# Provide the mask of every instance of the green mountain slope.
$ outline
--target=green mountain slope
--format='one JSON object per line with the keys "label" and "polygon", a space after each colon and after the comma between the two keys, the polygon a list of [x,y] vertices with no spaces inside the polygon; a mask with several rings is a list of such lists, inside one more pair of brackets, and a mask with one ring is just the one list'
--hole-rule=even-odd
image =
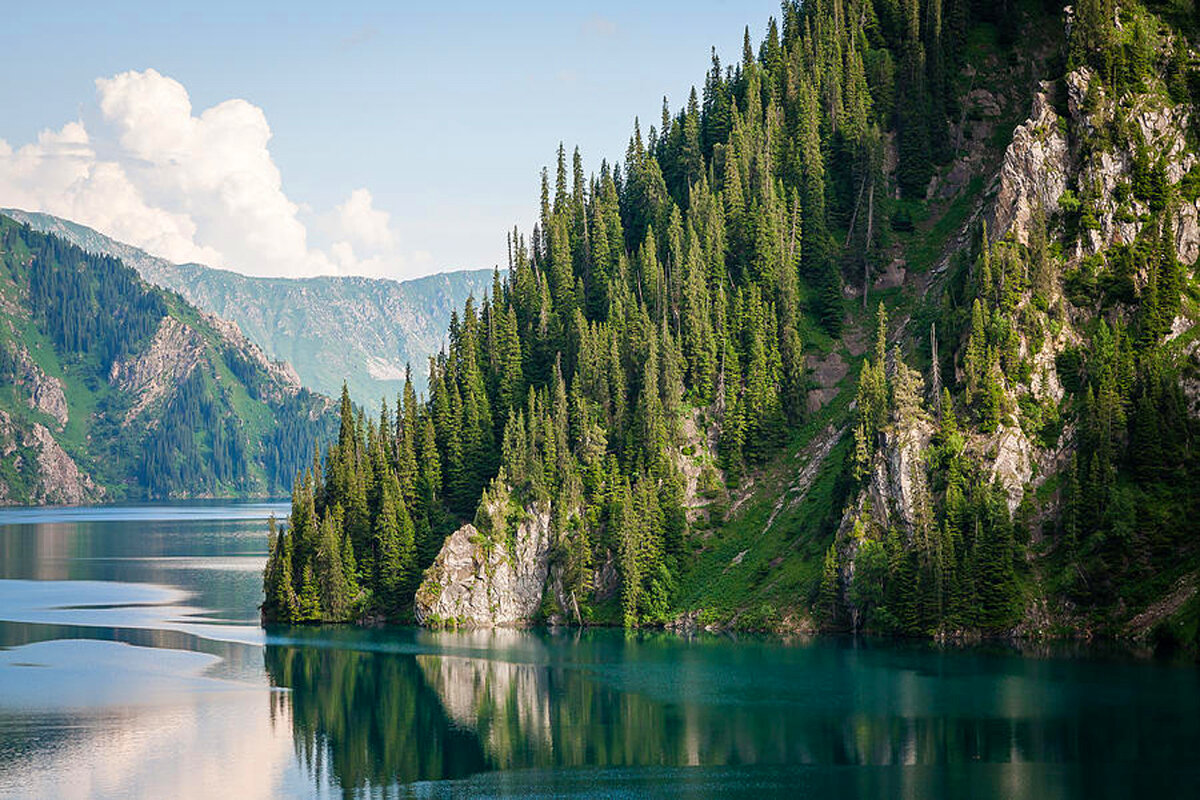
{"label": "green mountain slope", "polygon": [[144,498],[277,495],[289,491],[296,473],[311,462],[313,442],[329,432],[328,400],[303,388],[291,367],[268,359],[230,323],[197,310],[177,295],[150,286],[116,258],[92,255],[58,238],[36,232],[5,216],[0,219],[0,503],[77,503]]}
{"label": "green mountain slope", "polygon": [[589,176],[560,149],[556,173],[543,181],[541,220],[528,237],[514,236],[508,280],[456,319],[422,405],[413,396],[364,425],[344,397],[341,431],[322,469],[297,487],[289,530],[276,537],[266,579],[266,618],[310,622],[412,614],[424,624],[511,625],[534,621],[870,632],[942,638],[1105,634],[1200,646],[1200,286],[1200,148],[1195,131],[1200,74],[1190,5],[1085,0],[1076,4],[918,0],[787,2],[762,43],[726,69],[715,59],[699,93],[647,131],[636,124],[622,164]]}
{"label": "green mountain slope", "polygon": [[7,209],[0,211],[40,231],[59,236],[90,252],[114,256],[136,269],[146,281],[176,292],[195,307],[237,323],[245,335],[271,357],[293,365],[305,386],[333,397],[346,381],[354,395],[365,400],[395,395],[402,388],[406,365],[411,364],[415,380],[423,390],[430,358],[445,344],[445,330],[453,311],[461,308],[468,296],[481,297],[492,282],[493,270],[453,271],[402,282],[358,277],[323,277],[296,279],[251,277],[198,264],[175,264],[108,237],[82,225],[46,214]]}

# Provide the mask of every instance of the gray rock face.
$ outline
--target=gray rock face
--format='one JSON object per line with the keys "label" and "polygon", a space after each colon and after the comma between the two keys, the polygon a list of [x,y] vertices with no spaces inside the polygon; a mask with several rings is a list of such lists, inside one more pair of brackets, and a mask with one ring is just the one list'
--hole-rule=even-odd
{"label": "gray rock face", "polygon": [[[76,505],[98,501],[104,494],[103,488],[95,485],[89,476],[79,470],[73,459],[62,449],[45,426],[37,422],[25,430],[20,430],[7,413],[0,409],[0,458],[7,457],[20,448],[27,448],[34,462],[31,467],[36,476],[29,501],[35,504],[55,504]],[[8,488],[0,482],[0,504],[13,501],[8,495]],[[18,455],[17,470],[22,471],[27,468],[20,462],[25,456]]]}
{"label": "gray rock face", "polygon": [[1200,255],[1200,209],[1196,203],[1190,203],[1182,201],[1175,220],[1175,242],[1178,259],[1185,264],[1195,264]]}
{"label": "gray rock face", "polygon": [[[301,379],[290,363],[270,359],[260,347],[252,342],[245,336],[236,322],[222,318],[210,313],[203,313],[202,317],[217,333],[225,343],[234,348],[250,361],[260,366],[272,379],[270,386],[275,395],[288,394],[295,395],[302,387]],[[277,400],[282,397],[276,396],[269,398]]]}
{"label": "gray rock face", "polygon": [[1017,129],[1005,155],[999,178],[999,187],[991,218],[990,232],[992,239],[999,239],[1012,230],[1019,241],[1025,244],[1030,223],[1039,209],[1047,215],[1056,210],[1059,199],[1066,189],[1070,164],[1070,154],[1067,138],[1060,128],[1060,118],[1051,105],[1049,94],[1052,89],[1048,83],[1044,83],[1035,95],[1031,117]]}
{"label": "gray rock face", "polygon": [[549,568],[550,534],[550,511],[546,506],[527,510],[524,518],[514,531],[511,553],[504,542],[490,542],[471,524],[464,525],[448,537],[424,578],[416,594],[414,612],[418,623],[429,626],[454,625],[469,627],[498,627],[528,624],[535,616],[541,603]]}
{"label": "gray rock face", "polygon": [[1030,393],[1040,401],[1060,402],[1066,393],[1059,378],[1055,359],[1057,354],[1063,351],[1067,345],[1076,343],[1065,328],[1056,335],[1047,330],[1037,352],[1031,356],[1029,343],[1024,336],[1021,341],[1021,357],[1031,357],[1033,367],[1029,383]]}
{"label": "gray rock face", "polygon": [[68,406],[62,381],[45,373],[32,358],[23,346],[17,351],[18,371],[17,380],[28,392],[28,406],[55,418],[60,431],[69,420]]}
{"label": "gray rock face", "polygon": [[887,434],[883,460],[876,471],[875,482],[879,483],[877,490],[892,506],[906,527],[911,530],[917,521],[919,499],[928,492],[922,458],[932,439],[933,425],[923,417],[903,421]]}
{"label": "gray rock face", "polygon": [[201,359],[203,342],[199,334],[189,326],[172,317],[164,317],[149,346],[135,357],[113,364],[109,376],[110,382],[137,397],[137,402],[127,411],[126,420],[127,424],[170,393],[189,376]]}
{"label": "gray rock face", "polygon": [[1010,514],[1014,513],[1024,497],[1024,487],[1031,480],[1033,472],[1033,445],[1019,426],[1001,427],[997,433],[994,443],[996,455],[992,465],[992,473],[1004,489],[1007,496],[1007,505]]}
{"label": "gray rock face", "polygon": [[[1133,243],[1143,228],[1142,218],[1148,213],[1148,207],[1134,196],[1121,203],[1116,200],[1117,188],[1131,181],[1132,153],[1119,148],[1093,153],[1079,164],[1078,185],[1090,187],[1096,197],[1094,210],[1098,227],[1088,231],[1075,255],[1081,257],[1101,251],[1114,243]],[[1185,133],[1189,128],[1189,111],[1186,106],[1170,105],[1156,95],[1144,95],[1137,98],[1129,111],[1129,119],[1151,155],[1164,157],[1168,182],[1175,184],[1195,165],[1197,158],[1188,149]],[[1082,67],[1067,75],[1068,105],[1071,121],[1077,130],[1093,133],[1108,124],[1116,109],[1089,67]],[[1194,263],[1200,254],[1200,212],[1195,204],[1182,200],[1172,219],[1178,256],[1184,263]]]}

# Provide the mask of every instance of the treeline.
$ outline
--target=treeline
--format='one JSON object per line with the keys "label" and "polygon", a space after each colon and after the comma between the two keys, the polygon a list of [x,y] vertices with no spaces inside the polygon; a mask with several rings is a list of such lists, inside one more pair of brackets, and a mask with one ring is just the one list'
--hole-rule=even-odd
{"label": "treeline", "polygon": [[419,407],[411,382],[408,378],[393,416],[385,403],[378,420],[366,420],[352,408],[347,389],[343,388],[339,435],[321,460],[319,452],[294,489],[288,528],[277,535],[272,529],[270,555],[264,578],[264,620],[286,623],[351,621],[367,614],[400,617],[416,589],[421,571],[433,560],[445,531],[440,463],[429,410]]}
{"label": "treeline", "polygon": [[92,255],[56,237],[35,233],[26,227],[10,223],[3,227],[0,244],[6,254],[14,254],[19,249],[25,253],[25,263],[13,255],[6,259],[13,281],[27,286],[30,308],[34,318],[63,355],[79,358],[93,357],[100,372],[105,373],[113,363],[138,350],[155,332],[167,309],[161,296],[141,282],[136,273],[115,258]]}
{"label": "treeline", "polygon": [[180,384],[166,405],[158,430],[145,442],[137,474],[151,496],[168,497],[185,487],[200,493],[212,492],[222,486],[244,489],[247,478],[247,452],[249,445],[245,435],[219,403],[202,371],[197,369]]}
{"label": "treeline", "polygon": [[[414,578],[430,554],[381,567],[386,543],[375,530],[393,474],[399,487],[391,504],[411,518],[416,552],[424,534],[440,542],[443,509],[456,519],[475,517],[484,533],[502,543],[511,527],[504,509],[547,500],[553,510],[556,559],[565,566],[567,590],[587,616],[597,598],[591,572],[612,561],[616,567],[625,624],[663,620],[691,547],[680,472],[681,455],[701,460],[710,483],[732,482],[777,451],[803,417],[806,386],[802,334],[838,333],[844,316],[843,283],[867,283],[886,242],[892,187],[884,169],[884,139],[893,133],[900,139],[900,192],[923,199],[934,165],[950,156],[947,116],[956,113],[951,85],[973,9],[966,0],[826,0],[786,3],[755,52],[747,33],[740,62],[723,67],[715,54],[701,91],[646,131],[636,122],[622,164],[601,163],[597,174],[585,175],[580,154],[560,147],[554,173],[543,172],[539,220],[528,238],[514,230],[509,238],[509,272],[479,304],[472,301],[451,321],[448,349],[431,362],[428,401],[402,405],[390,455],[382,433],[398,421],[359,424],[345,414],[339,444],[298,484],[292,527],[277,538],[268,572],[267,619],[339,619],[359,613],[401,614]],[[700,441],[684,441],[682,421],[689,413],[700,426],[720,429],[715,455]],[[328,576],[317,561],[323,546],[325,564],[340,552],[342,579]],[[407,470],[402,441],[410,441],[422,473]],[[299,599],[313,585],[327,587],[317,606]],[[340,601],[343,585],[359,589],[349,607]],[[361,496],[344,494],[347,486],[361,486]],[[382,446],[382,462],[369,454]]]}

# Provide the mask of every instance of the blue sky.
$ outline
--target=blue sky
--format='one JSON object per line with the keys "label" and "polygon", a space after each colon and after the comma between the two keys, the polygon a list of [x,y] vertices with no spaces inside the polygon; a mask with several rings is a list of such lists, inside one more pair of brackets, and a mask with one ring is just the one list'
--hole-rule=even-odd
{"label": "blue sky", "polygon": [[360,273],[404,277],[446,269],[490,266],[504,258],[504,230],[532,224],[540,169],[552,161],[558,141],[581,146],[588,169],[622,155],[636,114],[646,128],[659,118],[663,94],[678,108],[692,85],[702,81],[714,45],[724,61],[739,58],[744,25],[757,43],[778,3],[695,0],[685,3],[374,3],[211,3],[179,9],[163,3],[65,4],[51,14],[34,3],[7,8],[0,31],[0,65],[9,79],[0,83],[0,205],[35,206],[71,217],[177,260],[204,260],[252,274]]}

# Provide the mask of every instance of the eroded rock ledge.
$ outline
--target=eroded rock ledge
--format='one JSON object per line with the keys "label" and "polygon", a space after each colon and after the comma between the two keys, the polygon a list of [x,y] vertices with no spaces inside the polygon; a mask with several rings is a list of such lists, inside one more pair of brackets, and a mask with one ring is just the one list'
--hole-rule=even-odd
{"label": "eroded rock ledge", "polygon": [[[418,623],[427,626],[498,627],[526,625],[534,619],[541,604],[549,568],[551,515],[548,507],[540,505],[527,509],[509,538],[502,529],[484,533],[471,524],[463,525],[448,538],[425,576],[415,596],[414,613]],[[488,509],[493,519],[500,509]]]}

